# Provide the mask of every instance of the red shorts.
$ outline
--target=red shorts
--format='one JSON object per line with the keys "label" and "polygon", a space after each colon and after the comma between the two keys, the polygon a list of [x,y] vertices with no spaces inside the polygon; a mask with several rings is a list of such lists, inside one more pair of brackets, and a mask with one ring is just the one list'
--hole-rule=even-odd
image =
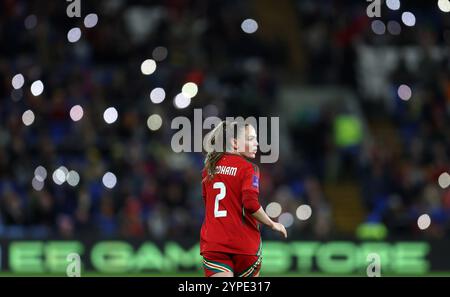
{"label": "red shorts", "polygon": [[249,255],[231,254],[219,252],[203,252],[203,265],[205,276],[208,277],[220,272],[233,272],[233,276],[244,277],[250,277],[254,276],[258,274],[261,268],[262,257],[255,255]]}

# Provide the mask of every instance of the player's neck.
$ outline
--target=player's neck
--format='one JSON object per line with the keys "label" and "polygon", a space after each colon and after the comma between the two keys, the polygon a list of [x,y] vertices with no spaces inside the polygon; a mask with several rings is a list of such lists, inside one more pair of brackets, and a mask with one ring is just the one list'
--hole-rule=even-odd
{"label": "player's neck", "polygon": [[226,155],[232,155],[241,156],[241,154],[240,154],[236,151],[227,151],[223,153]]}

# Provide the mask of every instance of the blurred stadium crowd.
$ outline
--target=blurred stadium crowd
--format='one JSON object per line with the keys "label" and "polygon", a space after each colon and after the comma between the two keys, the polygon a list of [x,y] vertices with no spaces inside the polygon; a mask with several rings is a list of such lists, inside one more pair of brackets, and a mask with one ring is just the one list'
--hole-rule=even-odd
{"label": "blurred stadium crowd", "polygon": [[[428,236],[442,237],[449,232],[450,192],[439,185],[438,180],[443,172],[449,171],[449,134],[446,128],[449,122],[450,79],[448,54],[436,60],[431,49],[437,47],[448,49],[450,33],[444,29],[450,19],[436,8],[425,10],[419,3],[416,10],[422,23],[410,28],[402,25],[403,31],[397,35],[387,32],[376,35],[372,20],[367,17],[365,4],[352,1],[291,1],[300,35],[296,36],[302,46],[300,74],[293,79],[289,44],[284,40],[268,40],[257,34],[244,34],[241,29],[242,20],[255,14],[252,8],[258,1],[194,1],[182,0],[152,1],[150,6],[141,1],[83,1],[82,14],[97,12],[100,21],[93,29],[82,29],[81,39],[75,43],[67,41],[67,33],[73,26],[81,26],[82,19],[67,18],[65,1],[51,2],[8,0],[0,3],[0,149],[0,236],[18,238],[74,237],[78,236],[155,238],[162,239],[185,237],[197,238],[203,217],[200,181],[203,157],[200,153],[175,154],[170,148],[171,135],[170,120],[179,115],[191,116],[193,108],[202,108],[204,116],[283,116],[277,107],[281,89],[286,81],[318,87],[336,85],[351,88],[357,95],[368,131],[356,146],[344,148],[335,145],[333,131],[336,109],[327,105],[306,125],[289,122],[287,134],[293,145],[275,164],[261,164],[261,202],[263,206],[275,200],[287,211],[294,215],[299,204],[306,203],[312,206],[312,217],[306,221],[295,220],[288,231],[296,238],[328,238],[339,235],[334,223],[333,206],[324,188],[331,181],[349,180],[358,185],[364,212],[364,222],[385,224],[390,235],[413,236],[418,233],[417,217],[428,212],[432,222]],[[388,94],[391,104],[386,105],[384,99],[371,98],[362,90],[358,68],[358,48],[362,45],[375,48],[416,45],[424,54],[416,71],[409,69],[406,61],[397,65],[389,74]],[[173,98],[187,81],[195,82],[201,89],[188,108],[178,109],[173,106]],[[52,174],[60,165],[79,172],[80,182],[75,186],[53,183]],[[372,123],[386,123],[395,136],[396,142],[370,136]],[[35,170],[39,165],[47,169],[47,176],[42,189],[31,186]],[[149,58],[157,61],[156,72],[145,77],[140,70],[141,62]],[[150,101],[149,92],[158,86],[166,91],[166,99],[158,105]],[[108,106],[118,109],[118,121],[111,124],[104,123],[103,113]],[[146,125],[150,114],[159,114],[163,120],[161,128],[153,132]],[[111,190],[103,185],[102,178],[105,172],[114,172],[118,183]],[[39,79],[45,84],[44,92],[38,97],[29,92],[30,83]],[[414,91],[411,101],[402,100],[397,87],[405,83]],[[11,80],[19,72],[25,77],[25,86],[17,91],[11,87]],[[69,117],[73,105],[83,106],[83,118],[75,122]],[[26,109],[34,111],[35,121],[27,127],[21,120]],[[330,177],[336,157],[340,165],[335,176]],[[382,9],[383,14],[395,13]]]}

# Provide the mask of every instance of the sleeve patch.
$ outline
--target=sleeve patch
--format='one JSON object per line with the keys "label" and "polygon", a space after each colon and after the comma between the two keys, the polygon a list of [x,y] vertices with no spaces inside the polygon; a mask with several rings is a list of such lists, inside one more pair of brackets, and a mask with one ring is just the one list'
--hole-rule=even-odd
{"label": "sleeve patch", "polygon": [[257,189],[259,188],[259,179],[257,175],[253,175],[252,184],[253,187]]}

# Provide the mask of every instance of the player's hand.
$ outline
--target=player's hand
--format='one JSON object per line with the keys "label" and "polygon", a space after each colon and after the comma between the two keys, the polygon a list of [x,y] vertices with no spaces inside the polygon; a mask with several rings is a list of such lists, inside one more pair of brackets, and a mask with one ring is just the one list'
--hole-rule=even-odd
{"label": "player's hand", "polygon": [[274,224],[272,228],[272,230],[279,232],[283,234],[284,238],[287,238],[287,232],[283,224],[275,222],[274,223]]}

